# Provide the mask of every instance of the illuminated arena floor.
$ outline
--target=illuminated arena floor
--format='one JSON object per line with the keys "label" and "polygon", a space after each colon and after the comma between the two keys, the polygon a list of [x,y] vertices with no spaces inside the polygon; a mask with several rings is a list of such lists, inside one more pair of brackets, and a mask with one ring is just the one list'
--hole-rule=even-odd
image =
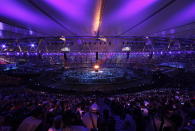
{"label": "illuminated arena floor", "polygon": [[151,78],[148,74],[147,78],[143,76],[144,74],[143,73],[139,73],[136,71],[132,69],[116,68],[102,68],[97,72],[96,72],[91,68],[72,68],[70,69],[66,69],[54,72],[47,72],[39,78],[41,87],[39,88],[45,87],[45,88],[65,90],[68,91],[79,91],[83,92],[87,91],[101,91],[105,92],[106,91],[110,91],[120,89],[125,89],[131,87],[137,87],[152,83],[151,82]]}
{"label": "illuminated arena floor", "polygon": [[91,68],[84,68],[80,69],[73,69],[65,70],[63,74],[62,79],[68,83],[75,83],[75,82],[79,84],[111,84],[115,83],[128,81],[137,77],[137,75],[133,73],[133,71],[129,69],[113,68],[103,68],[97,71],[97,72]]}

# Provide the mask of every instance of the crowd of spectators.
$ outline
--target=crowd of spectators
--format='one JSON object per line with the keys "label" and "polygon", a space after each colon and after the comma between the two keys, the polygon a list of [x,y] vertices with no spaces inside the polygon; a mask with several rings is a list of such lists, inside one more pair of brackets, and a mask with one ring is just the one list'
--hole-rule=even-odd
{"label": "crowd of spectators", "polygon": [[0,88],[0,131],[72,131],[146,131],[195,131],[195,101],[189,96],[188,91],[177,89],[161,89],[145,91],[137,93],[129,94],[105,96],[99,96],[91,95],[89,96],[77,95],[55,94],[43,92],[36,92],[22,87],[20,88]]}
{"label": "crowd of spectators", "polygon": [[156,89],[158,90],[153,90],[141,92],[134,94],[119,95],[117,96],[107,98],[107,102],[105,103],[109,104],[112,110],[113,114],[116,114],[125,120],[128,118],[130,120],[128,125],[132,128],[141,131],[146,131],[144,130],[151,131],[186,131],[191,130],[189,131],[195,130],[195,101],[189,96],[188,91],[173,89]]}

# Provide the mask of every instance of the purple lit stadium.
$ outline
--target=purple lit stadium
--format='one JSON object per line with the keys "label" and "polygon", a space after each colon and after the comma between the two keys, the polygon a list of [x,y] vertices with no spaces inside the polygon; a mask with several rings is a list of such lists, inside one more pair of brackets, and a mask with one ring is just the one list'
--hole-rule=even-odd
{"label": "purple lit stadium", "polygon": [[40,0],[0,0],[0,106],[0,131],[195,131],[195,14],[195,0]]}

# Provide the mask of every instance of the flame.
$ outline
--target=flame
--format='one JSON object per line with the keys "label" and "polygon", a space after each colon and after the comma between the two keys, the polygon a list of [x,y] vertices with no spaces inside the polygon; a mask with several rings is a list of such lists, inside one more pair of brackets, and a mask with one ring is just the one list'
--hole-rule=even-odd
{"label": "flame", "polygon": [[94,69],[96,69],[96,70],[100,68],[100,66],[98,65],[94,65]]}

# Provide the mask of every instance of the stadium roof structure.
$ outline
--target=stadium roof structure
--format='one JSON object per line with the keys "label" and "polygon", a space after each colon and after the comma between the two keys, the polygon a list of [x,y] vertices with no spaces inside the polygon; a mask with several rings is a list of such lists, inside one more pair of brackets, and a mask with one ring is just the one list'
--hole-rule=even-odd
{"label": "stadium roof structure", "polygon": [[[34,0],[0,0],[0,38],[9,37],[16,29],[10,27],[17,27],[28,31],[29,35],[34,36],[63,36],[67,37],[76,36],[122,36],[144,36],[167,37],[195,38],[195,0],[40,0],[42,1]],[[2,35],[7,34],[9,35]]]}

